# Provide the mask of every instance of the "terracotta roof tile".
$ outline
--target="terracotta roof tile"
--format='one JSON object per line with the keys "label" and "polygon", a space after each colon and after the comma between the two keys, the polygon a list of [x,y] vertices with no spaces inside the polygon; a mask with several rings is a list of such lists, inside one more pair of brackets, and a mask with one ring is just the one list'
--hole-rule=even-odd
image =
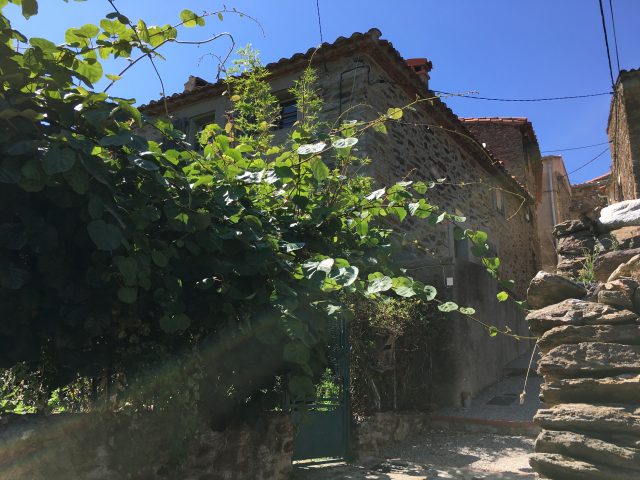
{"label": "terracotta roof tile", "polygon": [[[356,32],[349,37],[339,37],[331,44],[325,42],[319,48],[311,48],[304,53],[297,53],[288,58],[283,58],[265,66],[268,70],[281,72],[285,72],[291,69],[304,68],[312,58],[317,62],[322,60],[324,56],[337,53],[341,48],[371,47],[388,55],[394,61],[393,65],[402,71],[405,77],[405,85],[419,95],[432,99],[429,107],[439,113],[461,133],[465,136],[474,138],[472,133],[465,127],[465,123],[433,92],[426,89],[424,84],[405,60],[390,42],[380,38],[382,34],[378,28],[373,28],[365,33]],[[217,82],[195,87],[191,91],[179,92],[162,99],[152,101],[139,108],[150,113],[162,114],[165,103],[174,107],[187,102],[193,102],[210,95],[221,94],[225,87],[224,79]],[[499,161],[485,148],[481,146],[480,142],[476,142],[476,148],[484,150],[484,155],[477,156],[478,162],[486,168],[500,174],[503,179],[516,186],[528,199],[533,199],[526,188],[508,172],[503,163]],[[512,123],[519,125],[529,123],[525,117],[511,117]],[[492,119],[498,119],[502,117],[486,117]]]}

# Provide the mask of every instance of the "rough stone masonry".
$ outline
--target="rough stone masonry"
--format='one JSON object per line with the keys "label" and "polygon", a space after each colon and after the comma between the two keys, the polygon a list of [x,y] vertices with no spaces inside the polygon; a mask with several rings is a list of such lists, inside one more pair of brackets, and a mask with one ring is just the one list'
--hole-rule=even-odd
{"label": "rough stone masonry", "polygon": [[538,346],[543,354],[537,369],[544,378],[541,394],[547,408],[539,410],[533,420],[542,428],[529,463],[542,478],[562,480],[585,479],[640,479],[640,319],[640,252],[631,241],[623,245],[613,241],[614,229],[640,225],[640,199],[612,205],[604,209],[598,222],[571,221],[555,226],[560,258],[557,273],[540,272],[531,282],[528,293],[529,302],[535,309],[526,316],[531,330],[538,338]]}

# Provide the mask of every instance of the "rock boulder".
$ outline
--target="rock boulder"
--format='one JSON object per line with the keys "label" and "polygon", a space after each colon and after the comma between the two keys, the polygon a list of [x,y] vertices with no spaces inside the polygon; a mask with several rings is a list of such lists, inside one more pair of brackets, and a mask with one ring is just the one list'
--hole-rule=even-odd
{"label": "rock boulder", "polygon": [[622,277],[608,282],[604,284],[598,293],[598,302],[615,307],[625,309],[634,310],[633,300],[638,284],[633,278]]}
{"label": "rock boulder", "polygon": [[640,373],[640,345],[628,345],[594,342],[561,345],[551,350],[541,358],[538,364],[538,372],[546,377],[559,378],[593,375],[593,376],[614,375],[618,373]]}
{"label": "rock boulder", "polygon": [[619,264],[612,272],[607,279],[607,281],[612,281],[620,278],[627,277],[635,279],[636,281],[640,281],[640,249],[633,249],[626,252],[637,252],[637,254],[631,256]]}
{"label": "rock boulder", "polygon": [[638,480],[638,472],[629,472],[621,469],[594,464],[558,454],[542,453],[535,453],[530,458],[530,464],[535,470],[546,478],[562,480]]}
{"label": "rock boulder", "polygon": [[585,231],[592,232],[594,231],[594,224],[587,220],[570,220],[563,222],[556,225],[553,230],[553,235],[557,238],[563,237],[572,234]]}
{"label": "rock boulder", "polygon": [[552,349],[563,344],[575,344],[589,342],[616,343],[631,345],[640,345],[640,325],[620,325],[616,326],[608,325],[597,325],[581,326],[567,325],[553,328],[545,332],[538,341],[538,346],[543,353],[547,353]]}
{"label": "rock boulder", "polygon": [[555,327],[566,325],[595,325],[602,324],[606,325],[623,324],[630,324],[636,322],[639,317],[634,313],[627,310],[618,310],[610,306],[588,301],[573,299],[568,299],[556,304],[552,305],[536,310],[530,312],[526,318],[531,332],[538,336]]}
{"label": "rock boulder", "polygon": [[616,403],[633,405],[637,403],[640,396],[640,374],[624,374],[615,376],[600,378],[582,378],[560,379],[542,384],[541,392],[545,403],[549,406],[561,403],[591,402],[598,403]]}
{"label": "rock boulder", "polygon": [[572,432],[564,432],[543,430],[536,439],[535,451],[541,453],[552,453],[564,455],[597,464],[602,464],[613,467],[620,467],[635,470],[640,470],[640,450],[621,446],[589,436]]}
{"label": "rock boulder", "polygon": [[[629,260],[636,256],[640,256],[640,248],[629,250],[617,250],[604,253],[598,255],[594,262],[594,275],[597,280],[603,282],[608,281],[614,271]],[[623,276],[636,278],[636,280],[640,279],[640,266],[638,272],[639,274],[637,278],[632,275],[626,274],[621,274],[618,276]],[[618,277],[613,277],[612,280]]]}
{"label": "rock boulder", "polygon": [[640,199],[634,199],[612,204],[602,209],[598,221],[598,229],[604,232],[618,229],[623,227],[636,226],[640,226]]}
{"label": "rock boulder", "polygon": [[533,279],[530,284],[527,293],[527,303],[533,308],[539,309],[559,302],[566,299],[573,298],[583,298],[587,293],[585,287],[564,277],[556,274],[540,271]]}
{"label": "rock boulder", "polygon": [[581,403],[559,404],[547,409],[539,409],[533,420],[544,429],[589,432],[596,432],[636,436],[640,435],[640,408],[620,406],[596,405]]}

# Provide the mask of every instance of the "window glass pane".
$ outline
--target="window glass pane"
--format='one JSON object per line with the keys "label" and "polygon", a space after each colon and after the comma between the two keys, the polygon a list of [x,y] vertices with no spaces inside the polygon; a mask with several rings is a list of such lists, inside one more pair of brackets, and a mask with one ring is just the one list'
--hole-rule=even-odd
{"label": "window glass pane", "polygon": [[297,113],[298,113],[296,101],[294,100],[288,100],[290,101],[280,102],[280,118],[278,126],[279,129],[290,128],[297,120]]}

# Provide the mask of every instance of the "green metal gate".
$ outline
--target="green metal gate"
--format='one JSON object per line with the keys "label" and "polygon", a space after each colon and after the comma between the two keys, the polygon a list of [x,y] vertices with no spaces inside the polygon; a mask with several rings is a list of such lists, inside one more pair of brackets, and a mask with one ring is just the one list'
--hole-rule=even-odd
{"label": "green metal gate", "polygon": [[293,452],[293,460],[305,460],[321,458],[346,458],[349,453],[351,410],[350,412],[349,378],[349,362],[350,350],[347,326],[345,320],[338,320],[331,330],[331,341],[328,353],[328,366],[323,379],[324,393],[310,398],[299,399],[290,401],[289,406],[295,429]]}

